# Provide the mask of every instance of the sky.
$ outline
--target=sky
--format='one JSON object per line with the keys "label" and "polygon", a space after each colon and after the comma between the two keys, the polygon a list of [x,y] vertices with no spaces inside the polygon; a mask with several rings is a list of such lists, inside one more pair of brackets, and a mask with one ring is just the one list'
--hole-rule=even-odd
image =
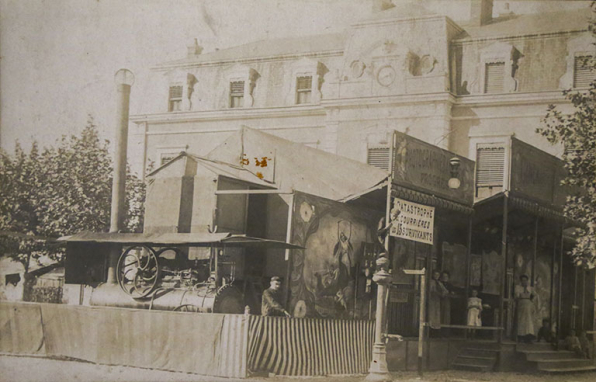
{"label": "sky", "polygon": [[[148,94],[143,94],[150,67],[158,63],[186,57],[186,45],[196,37],[206,52],[269,38],[336,32],[343,30],[352,23],[371,13],[371,0],[0,0],[0,147],[9,152],[13,151],[17,139],[26,150],[35,139],[41,146],[52,145],[62,134],[79,134],[91,114],[103,138],[112,140],[115,123],[115,96],[114,73],[121,68],[128,68],[135,74],[136,80],[131,93],[131,114],[135,114]],[[526,12],[534,9],[553,10],[560,6],[573,7],[582,2],[540,1],[526,1],[513,4],[512,9]],[[453,12],[464,0],[430,0]],[[495,4],[496,10],[503,5]]]}

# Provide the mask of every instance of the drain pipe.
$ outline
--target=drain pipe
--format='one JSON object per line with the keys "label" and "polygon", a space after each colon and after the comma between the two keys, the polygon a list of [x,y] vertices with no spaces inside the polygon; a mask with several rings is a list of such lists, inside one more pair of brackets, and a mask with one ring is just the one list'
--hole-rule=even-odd
{"label": "drain pipe", "polygon": [[[116,100],[116,114],[115,124],[116,128],[112,193],[111,210],[110,233],[116,233],[123,230],[124,221],[126,213],[126,199],[125,188],[127,157],[129,110],[130,93],[134,80],[134,76],[132,72],[126,69],[119,69],[115,75],[115,80],[117,93]],[[109,264],[106,284],[116,284],[116,268],[121,249],[121,245],[113,245],[109,253]]]}

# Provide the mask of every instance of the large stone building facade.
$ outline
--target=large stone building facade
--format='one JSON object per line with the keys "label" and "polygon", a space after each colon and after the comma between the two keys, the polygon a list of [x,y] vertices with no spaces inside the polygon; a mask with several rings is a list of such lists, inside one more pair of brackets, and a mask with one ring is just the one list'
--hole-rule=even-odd
{"label": "large stone building facade", "polygon": [[[594,75],[583,63],[583,57],[594,55],[593,37],[588,30],[590,9],[565,8],[552,12],[518,14],[501,10],[498,15],[492,0],[471,0],[457,3],[466,11],[463,19],[456,22],[442,12],[436,1],[396,2],[372,1],[372,12],[357,23],[347,26],[344,33],[268,40],[205,53],[198,44],[188,46],[188,57],[155,66],[144,111],[130,119],[135,123],[131,140],[133,150],[142,152],[142,164],[152,161],[160,164],[183,151],[204,156],[243,125],[262,130],[296,142],[381,167],[387,167],[390,131],[396,130],[478,161],[478,166],[490,166],[490,175],[479,184],[478,197],[499,192],[506,181],[505,160],[511,135],[555,155],[560,152],[536,133],[549,104],[565,105],[562,89],[586,89]],[[496,168],[488,162],[481,163],[484,154],[504,159]]]}

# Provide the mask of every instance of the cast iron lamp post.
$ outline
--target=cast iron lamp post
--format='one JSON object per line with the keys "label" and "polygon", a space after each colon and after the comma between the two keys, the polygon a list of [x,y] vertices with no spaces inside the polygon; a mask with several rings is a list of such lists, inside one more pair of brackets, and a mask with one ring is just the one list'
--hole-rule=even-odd
{"label": "cast iron lamp post", "polygon": [[377,269],[373,276],[373,280],[377,285],[376,323],[375,328],[375,341],[373,347],[371,363],[366,381],[386,382],[392,380],[388,368],[386,358],[386,352],[385,337],[383,332],[385,319],[386,308],[385,301],[388,290],[388,285],[391,283],[392,277],[388,270],[389,262],[386,253],[381,253],[376,261]]}

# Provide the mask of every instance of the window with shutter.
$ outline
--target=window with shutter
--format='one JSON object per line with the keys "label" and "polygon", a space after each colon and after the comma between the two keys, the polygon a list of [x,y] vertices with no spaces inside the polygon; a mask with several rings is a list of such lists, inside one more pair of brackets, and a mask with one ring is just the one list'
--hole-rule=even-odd
{"label": "window with shutter", "polygon": [[390,151],[389,147],[369,147],[367,155],[367,162],[368,164],[384,170],[389,170],[389,159]]}
{"label": "window with shutter", "polygon": [[175,111],[179,111],[181,110],[182,102],[182,97],[183,87],[181,86],[170,86],[169,91],[169,103],[168,110],[171,112]]}
{"label": "window with shutter", "polygon": [[230,83],[230,108],[239,108],[243,107],[244,103],[244,81],[234,81]]}
{"label": "window with shutter", "polygon": [[[477,196],[489,196],[502,190],[503,186],[505,166],[505,148],[503,145],[491,144],[478,146],[477,150],[476,165],[476,184]],[[489,191],[487,195],[486,188]]]}
{"label": "window with shutter", "polygon": [[312,85],[312,76],[298,76],[296,82],[297,80],[296,87],[296,104],[306,104],[311,103]]}
{"label": "window with shutter", "polygon": [[485,93],[489,94],[494,93],[504,93],[504,76],[505,62],[496,62],[494,63],[487,63],[485,69]]}
{"label": "window with shutter", "polygon": [[578,88],[589,87],[591,83],[596,77],[596,71],[592,70],[589,63],[592,57],[590,56],[576,56],[574,59],[573,88]]}

